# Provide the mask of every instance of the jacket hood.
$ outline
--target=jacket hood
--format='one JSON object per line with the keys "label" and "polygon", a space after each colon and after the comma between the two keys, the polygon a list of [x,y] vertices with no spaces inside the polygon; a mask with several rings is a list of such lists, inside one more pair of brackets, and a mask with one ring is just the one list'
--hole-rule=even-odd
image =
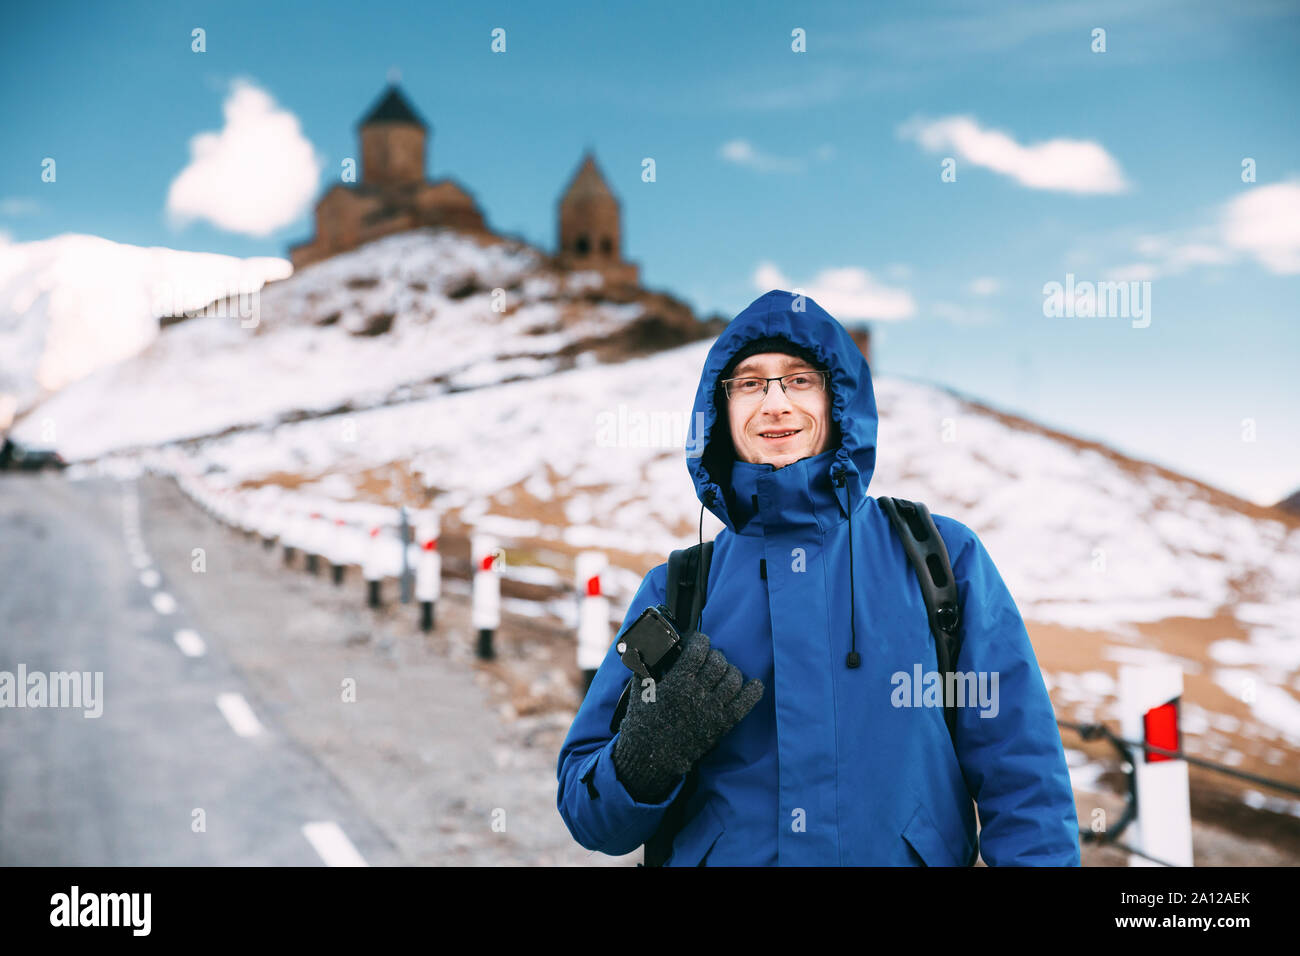
{"label": "jacket hood", "polygon": [[878,417],[869,367],[864,355],[844,327],[808,296],[773,289],[751,303],[729,323],[707,354],[694,402],[687,444],[687,466],[700,501],[733,532],[745,523],[745,515],[730,513],[727,490],[731,487],[736,456],[727,419],[719,416],[717,387],[722,372],[736,352],[752,340],[768,336],[781,336],[810,350],[829,371],[832,396],[830,415],[833,426],[833,449],[788,465],[786,469],[824,468],[827,474],[842,473],[856,501],[865,496],[875,466]]}

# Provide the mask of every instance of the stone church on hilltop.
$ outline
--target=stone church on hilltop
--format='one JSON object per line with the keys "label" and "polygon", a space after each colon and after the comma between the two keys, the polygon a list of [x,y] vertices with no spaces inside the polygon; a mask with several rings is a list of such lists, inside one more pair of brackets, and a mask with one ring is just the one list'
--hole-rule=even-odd
{"label": "stone church on hilltop", "polygon": [[[472,234],[495,236],[471,194],[450,177],[429,182],[425,172],[430,128],[395,85],[390,85],[359,123],[361,155],[360,181],[354,184],[338,183],[329,188],[315,206],[316,237],[289,249],[294,271],[386,235],[422,227],[446,227]],[[562,268],[599,271],[609,283],[637,285],[640,268],[622,259],[620,205],[588,150],[559,201],[557,221],[558,245],[552,264]]]}

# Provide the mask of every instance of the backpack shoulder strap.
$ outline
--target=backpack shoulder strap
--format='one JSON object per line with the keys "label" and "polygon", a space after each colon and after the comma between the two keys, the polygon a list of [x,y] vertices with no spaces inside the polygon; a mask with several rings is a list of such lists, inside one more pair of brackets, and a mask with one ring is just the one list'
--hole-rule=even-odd
{"label": "backpack shoulder strap", "polygon": [[668,561],[665,603],[678,630],[684,637],[698,626],[706,596],[706,588],[713,547],[713,540],[686,549],[676,550],[671,553]]}
{"label": "backpack shoulder strap", "polygon": [[[890,519],[914,570],[927,608],[931,630],[936,642],[936,652],[939,671],[944,677],[944,688],[948,686],[947,675],[955,670],[960,651],[960,598],[946,546],[929,511],[923,503],[881,495],[877,500]],[[950,734],[955,733],[956,710],[945,700],[944,715]]]}
{"label": "backpack shoulder strap", "polygon": [[[702,544],[671,552],[667,565],[667,578],[664,603],[675,626],[684,637],[697,627],[706,596],[705,591],[714,542],[709,541]],[[610,734],[616,733],[626,712],[636,682],[635,675],[627,683],[616,705],[610,724]]]}
{"label": "backpack shoulder strap", "polygon": [[[669,558],[665,602],[673,621],[683,638],[698,627],[706,597],[707,582],[713,547],[713,540],[684,549],[672,551]],[[644,865],[648,867],[662,866],[671,854],[673,841],[683,824],[687,803],[697,788],[698,770],[693,766],[689,771],[678,795],[665,811],[660,826],[644,846]]]}

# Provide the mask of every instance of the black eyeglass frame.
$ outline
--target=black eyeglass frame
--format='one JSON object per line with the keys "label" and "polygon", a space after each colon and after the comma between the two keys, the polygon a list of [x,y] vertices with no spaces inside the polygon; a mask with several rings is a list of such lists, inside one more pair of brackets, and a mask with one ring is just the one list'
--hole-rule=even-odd
{"label": "black eyeglass frame", "polygon": [[819,369],[811,368],[786,373],[780,376],[766,378],[754,375],[747,375],[719,380],[718,386],[729,401],[732,399],[728,386],[733,382],[751,380],[761,380],[765,383],[761,398],[766,398],[771,381],[780,381],[783,392],[788,396],[789,392],[783,379],[790,377],[813,374],[820,375],[822,379],[822,390],[827,391],[830,371],[826,369]]}

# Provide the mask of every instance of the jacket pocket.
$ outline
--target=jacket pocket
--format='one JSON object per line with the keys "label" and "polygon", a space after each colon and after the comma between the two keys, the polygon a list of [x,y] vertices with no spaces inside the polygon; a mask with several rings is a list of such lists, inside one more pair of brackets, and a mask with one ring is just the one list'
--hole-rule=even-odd
{"label": "jacket pocket", "polygon": [[906,844],[925,866],[964,866],[968,864],[962,859],[934,824],[923,804],[919,802],[913,814],[903,829],[901,835]]}
{"label": "jacket pocket", "polygon": [[665,863],[666,866],[705,866],[708,857],[719,839],[725,831],[725,826],[718,814],[709,803],[705,803],[700,810],[678,833],[674,841],[672,854]]}

